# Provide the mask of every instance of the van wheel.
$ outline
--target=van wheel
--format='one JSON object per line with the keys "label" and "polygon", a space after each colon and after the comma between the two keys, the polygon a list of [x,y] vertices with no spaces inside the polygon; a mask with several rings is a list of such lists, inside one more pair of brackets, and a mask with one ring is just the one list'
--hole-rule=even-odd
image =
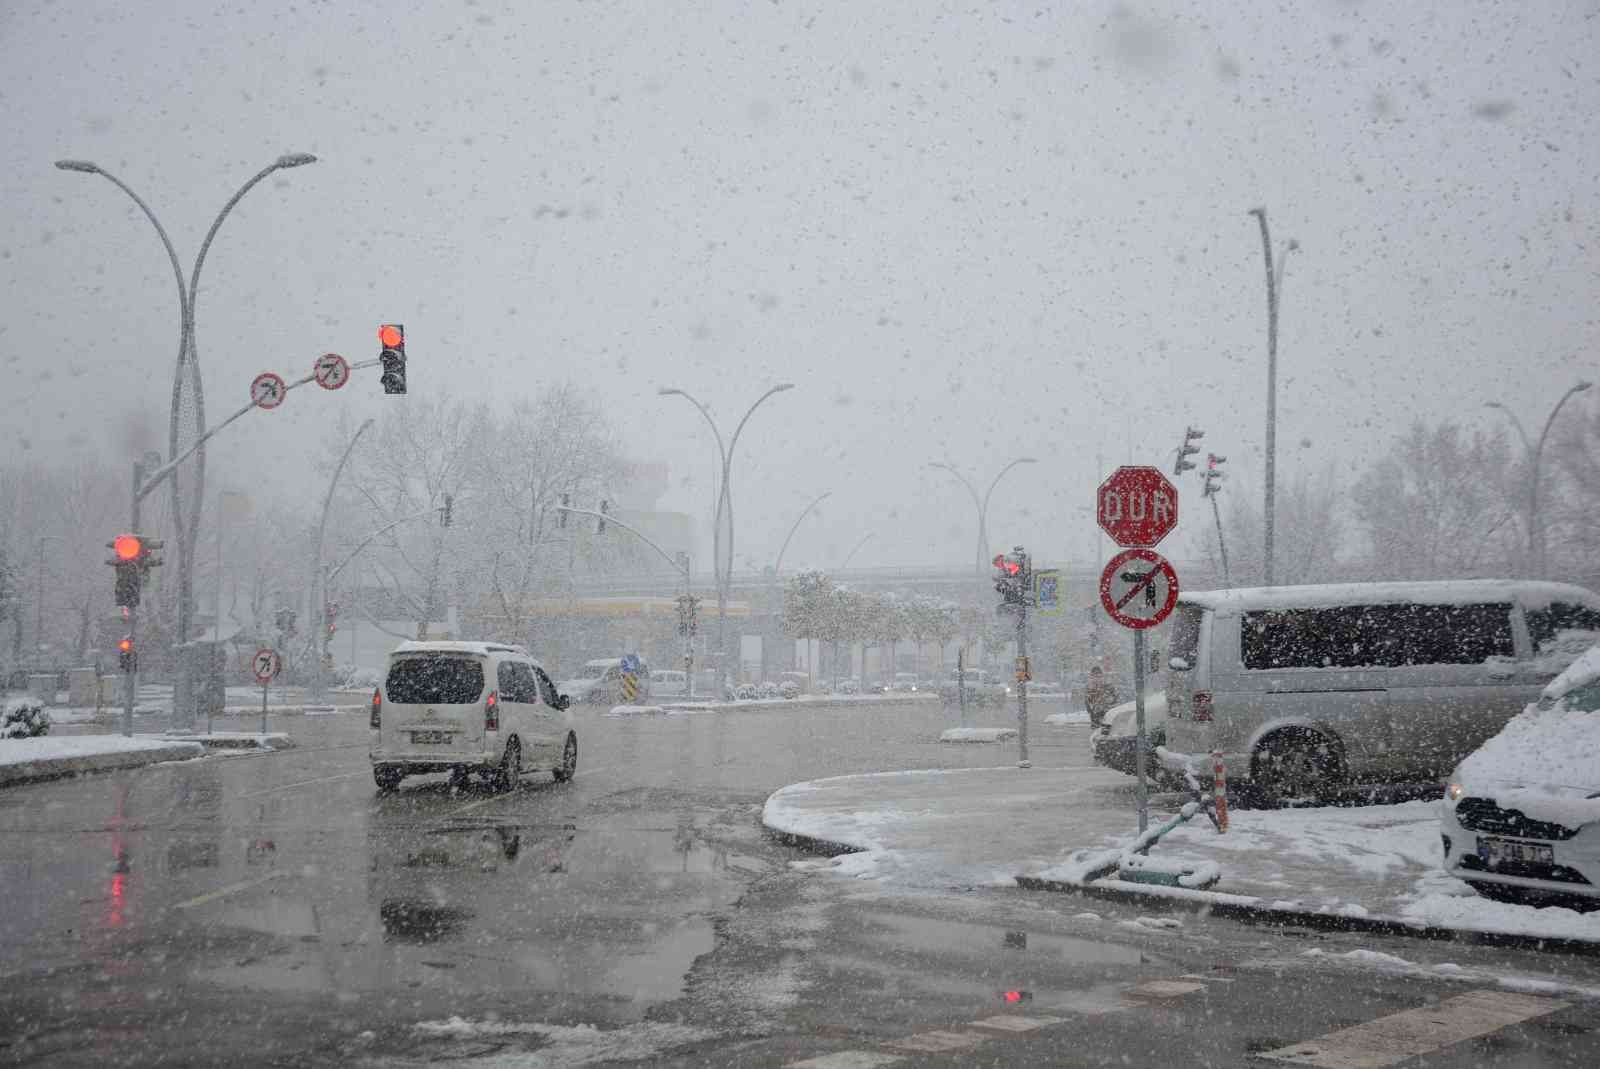
{"label": "van wheel", "polygon": [[402,770],[394,766],[384,765],[378,765],[373,768],[375,784],[380,792],[387,792],[395,790],[403,778],[404,774]]}
{"label": "van wheel", "polygon": [[515,791],[519,785],[521,770],[519,741],[514,738],[507,742],[505,752],[494,776],[494,786],[497,791],[507,793]]}
{"label": "van wheel", "polygon": [[1270,807],[1280,807],[1293,800],[1302,798],[1327,799],[1336,790],[1342,777],[1341,763],[1336,749],[1327,737],[1315,731],[1289,730],[1272,734],[1258,746],[1254,760],[1254,776],[1265,804]]}
{"label": "van wheel", "polygon": [[569,731],[564,747],[561,765],[551,770],[557,783],[563,783],[571,781],[576,774],[578,755],[578,746],[575,732]]}

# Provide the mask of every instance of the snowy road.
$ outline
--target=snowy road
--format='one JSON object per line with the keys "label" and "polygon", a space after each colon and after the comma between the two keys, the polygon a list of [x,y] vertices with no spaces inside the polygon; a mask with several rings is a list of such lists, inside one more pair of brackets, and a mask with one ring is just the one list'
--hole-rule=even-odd
{"label": "snowy road", "polygon": [[[761,710],[623,719],[584,714],[579,779],[567,787],[534,776],[513,796],[451,791],[440,779],[409,780],[397,795],[377,795],[365,759],[367,728],[361,716],[275,719],[298,738],[295,751],[215,758],[0,791],[0,1061],[33,1064],[277,1064],[664,1065],[835,1065],[1244,1064],[1254,1053],[1325,1065],[1380,1064],[1348,1060],[1374,1030],[1408,1037],[1409,1065],[1582,1065],[1600,1062],[1600,967],[1535,954],[1266,930],[1048,895],[960,888],[902,894],[823,874],[822,863],[766,839],[757,821],[766,794],[789,781],[889,768],[977,767],[1014,759],[1015,745],[939,745],[947,721],[936,704],[859,709]],[[1087,757],[1085,727],[1036,729],[1033,760],[1067,766]]]}

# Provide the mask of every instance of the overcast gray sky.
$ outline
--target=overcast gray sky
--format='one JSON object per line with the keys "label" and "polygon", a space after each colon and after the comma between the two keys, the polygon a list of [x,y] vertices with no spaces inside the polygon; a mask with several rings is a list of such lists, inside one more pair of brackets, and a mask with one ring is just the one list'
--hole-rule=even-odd
{"label": "overcast gray sky", "polygon": [[[661,384],[695,391],[729,424],[772,381],[798,383],[751,420],[735,468],[740,548],[765,560],[810,497],[834,489],[823,520],[797,535],[787,563],[834,567],[864,531],[877,532],[858,564],[969,562],[975,523],[964,490],[923,464],[947,458],[985,480],[1011,456],[1040,457],[997,492],[990,522],[996,549],[1023,541],[1041,557],[1088,559],[1096,458],[1166,463],[1187,422],[1202,425],[1234,470],[1235,488],[1260,484],[1265,318],[1261,247],[1250,207],[1267,204],[1276,238],[1298,238],[1283,294],[1281,436],[1287,472],[1335,461],[1353,471],[1412,417],[1484,419],[1481,401],[1500,398],[1532,420],[1600,355],[1600,0],[1572,2],[904,3],[303,2],[290,5],[8,0],[0,9],[0,139],[6,147],[0,241],[3,450],[118,450],[139,423],[164,428],[178,329],[171,270],[148,224],[109,182],[52,168],[59,157],[94,159],[148,197],[189,263],[214,213],[238,185],[284,150],[322,157],[255,190],[219,234],[200,290],[198,341],[212,417],[241,405],[257,370],[302,374],[322,351],[375,357],[377,323],[406,323],[412,391],[503,398],[571,377],[607,402],[633,453],[673,465],[671,507],[709,513],[713,445],[688,404],[655,396]],[[389,404],[371,371],[337,396],[307,390],[227,431],[211,462],[231,482],[269,461],[277,489],[313,501],[312,446],[337,408],[361,417]],[[1171,550],[1191,552],[1203,528],[1197,484],[1186,482],[1187,519]]]}

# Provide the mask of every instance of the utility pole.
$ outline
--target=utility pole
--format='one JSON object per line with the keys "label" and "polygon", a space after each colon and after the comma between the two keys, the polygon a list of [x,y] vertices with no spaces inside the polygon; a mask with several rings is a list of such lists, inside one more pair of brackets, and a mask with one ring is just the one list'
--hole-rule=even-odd
{"label": "utility pole", "polygon": [[1267,378],[1264,525],[1264,556],[1263,583],[1269,586],[1274,584],[1275,520],[1277,343],[1278,338],[1279,300],[1283,269],[1289,252],[1298,248],[1298,243],[1290,239],[1275,268],[1265,206],[1249,210],[1258,218],[1265,262],[1268,309],[1268,373]]}
{"label": "utility pole", "polygon": [[1225,463],[1226,457],[1208,453],[1207,469],[1203,476],[1204,481],[1203,496],[1210,499],[1218,538],[1225,587],[1231,588],[1231,577],[1223,527],[1217,497],[1221,488],[1220,482],[1226,474],[1219,469],[1221,464]]}

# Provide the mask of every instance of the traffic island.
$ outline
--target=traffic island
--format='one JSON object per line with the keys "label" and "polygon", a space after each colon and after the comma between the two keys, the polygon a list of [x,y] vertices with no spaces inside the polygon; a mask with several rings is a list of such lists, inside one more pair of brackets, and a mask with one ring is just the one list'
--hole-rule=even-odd
{"label": "traffic island", "polygon": [[1016,738],[1019,733],[1017,729],[1008,727],[986,728],[961,727],[948,729],[942,732],[939,739],[940,743],[996,743]]}
{"label": "traffic island", "polygon": [[276,732],[262,733],[225,731],[208,733],[170,733],[158,736],[141,736],[174,741],[197,743],[209,750],[280,750],[294,748],[296,744],[293,738],[286,733]]}
{"label": "traffic island", "polygon": [[148,737],[130,738],[118,735],[76,735],[0,740],[0,787],[87,773],[129,768],[167,761],[202,757],[206,748],[195,742]]}
{"label": "traffic island", "polygon": [[[1184,910],[1288,928],[1351,931],[1600,955],[1600,912],[1491,902],[1443,872],[1437,801],[1359,807],[1232,811],[1225,836],[1200,818],[1171,831],[1149,854],[1164,866],[1219,875],[1209,890],[1116,879],[1118,863],[1137,839],[1134,792],[1130,778],[1102,768],[1002,768],[893,772],[837,777],[795,784],[772,793],[763,810],[763,824],[778,839],[834,858],[816,865],[843,876],[920,889],[1023,888],[1138,903],[1157,910]],[[1187,798],[1159,793],[1151,800],[1151,827],[1175,817]]]}

